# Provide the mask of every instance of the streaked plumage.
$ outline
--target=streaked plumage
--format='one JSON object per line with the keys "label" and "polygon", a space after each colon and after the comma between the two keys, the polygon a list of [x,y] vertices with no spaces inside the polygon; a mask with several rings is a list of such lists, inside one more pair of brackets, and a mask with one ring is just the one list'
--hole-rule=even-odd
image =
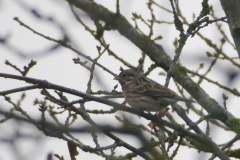
{"label": "streaked plumage", "polygon": [[156,82],[144,76],[142,73],[134,71],[130,69],[121,72],[115,79],[119,81],[122,87],[123,93],[124,91],[124,96],[126,100],[129,105],[136,109],[139,109],[145,111],[160,111],[165,108],[170,104],[177,102],[177,101],[194,102],[194,101],[180,97],[173,91],[168,88],[163,86]]}

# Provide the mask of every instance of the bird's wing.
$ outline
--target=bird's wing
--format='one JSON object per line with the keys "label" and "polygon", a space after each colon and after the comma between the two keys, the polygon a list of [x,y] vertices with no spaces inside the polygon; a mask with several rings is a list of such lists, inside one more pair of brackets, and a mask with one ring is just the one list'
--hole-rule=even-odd
{"label": "bird's wing", "polygon": [[163,86],[156,82],[149,79],[145,77],[141,77],[138,81],[135,82],[135,86],[133,92],[136,93],[142,94],[150,96],[155,97],[169,98],[176,97],[177,95],[177,94],[166,87]]}
{"label": "bird's wing", "polygon": [[176,97],[177,96],[175,92],[172,91],[166,87],[162,86],[159,84],[155,84],[152,86],[153,87],[144,92],[145,95],[148,95],[154,97],[170,98]]}

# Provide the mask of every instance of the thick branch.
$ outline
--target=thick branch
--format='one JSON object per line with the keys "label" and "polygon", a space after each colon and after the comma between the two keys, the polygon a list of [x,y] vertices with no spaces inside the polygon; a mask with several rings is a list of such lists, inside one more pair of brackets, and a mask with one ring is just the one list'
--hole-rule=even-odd
{"label": "thick branch", "polygon": [[235,43],[235,44],[240,59],[240,8],[240,1],[238,0],[220,0],[222,6],[227,18],[229,27],[231,32],[231,34]]}
{"label": "thick branch", "polygon": [[[102,6],[95,3],[96,2],[81,0],[68,0],[68,2],[72,4],[76,7],[79,8],[89,14],[93,20],[103,20],[108,27],[107,28],[111,27],[111,29],[116,29],[124,36],[132,42],[145,53],[156,63],[156,65],[162,68],[167,71],[169,70],[172,63],[172,61],[168,55],[165,52],[162,46],[156,44],[152,41],[146,36],[138,32],[124,17],[120,15],[116,17],[115,14]],[[172,77],[185,89],[192,95],[194,99],[196,99],[199,104],[210,114],[212,118],[216,118],[225,124],[236,132],[240,132],[240,123],[232,114],[227,111],[214,100],[210,98],[208,94],[187,75],[186,72],[182,71],[176,67],[173,69],[173,73]],[[237,123],[230,123],[236,120]]]}

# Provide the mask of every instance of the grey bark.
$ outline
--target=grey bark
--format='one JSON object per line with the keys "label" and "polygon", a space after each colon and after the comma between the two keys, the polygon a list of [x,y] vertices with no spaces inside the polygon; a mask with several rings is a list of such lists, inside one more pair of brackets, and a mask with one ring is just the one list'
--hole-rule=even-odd
{"label": "grey bark", "polygon": [[236,46],[239,58],[240,58],[240,0],[220,0],[222,6],[227,18],[229,27],[231,32],[231,34],[233,38],[235,45]]}

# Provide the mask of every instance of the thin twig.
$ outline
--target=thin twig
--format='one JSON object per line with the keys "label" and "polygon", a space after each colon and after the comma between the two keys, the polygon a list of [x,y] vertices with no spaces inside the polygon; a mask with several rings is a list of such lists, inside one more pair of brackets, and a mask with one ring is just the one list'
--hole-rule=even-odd
{"label": "thin twig", "polygon": [[204,79],[211,83],[212,83],[220,87],[221,88],[222,88],[228,91],[234,95],[238,96],[239,97],[240,96],[240,92],[236,89],[237,88],[231,89],[223,85],[219,84],[219,82],[215,81],[212,80],[204,76],[199,74],[199,73],[194,72],[187,69],[188,72],[194,75],[200,76],[199,77]]}
{"label": "thin twig", "polygon": [[13,89],[5,91],[2,91],[1,90],[0,95],[5,95],[13,93],[20,92],[24,91],[29,90],[40,88],[41,87],[37,84],[35,85],[34,85],[23,87]]}
{"label": "thin twig", "polygon": [[[180,26],[180,23],[182,26],[182,22],[179,19],[177,14],[172,0],[170,0],[171,5],[173,10],[174,18],[175,25],[177,29],[181,32],[180,35],[181,35],[179,41],[181,41],[181,43],[179,43],[179,45],[176,51],[176,55],[175,55],[172,63],[169,70],[168,69],[168,73],[166,77],[165,84],[165,85],[163,86],[168,87],[170,80],[171,77],[176,66],[177,61],[179,58],[182,50],[185,44],[185,40],[186,41],[189,36],[190,35],[185,35],[184,32],[183,28],[181,27],[178,28],[177,26]],[[182,42],[183,40],[184,42]]]}
{"label": "thin twig", "polygon": [[117,2],[116,7],[116,14],[117,16],[120,15],[120,11],[119,0],[115,1]]}
{"label": "thin twig", "polygon": [[[96,37],[96,32],[90,29],[81,19],[76,13],[71,4],[69,4],[72,12],[73,12],[74,15],[77,20],[85,29],[86,30],[94,37]],[[107,50],[110,56],[112,56],[121,62],[125,65],[134,70],[137,68],[135,67],[129,63],[127,62],[123,59],[116,55],[113,51],[108,48]],[[100,40],[99,38],[97,39],[101,45],[105,48],[106,48],[107,44],[104,39],[104,38],[103,36]]]}
{"label": "thin twig", "polygon": [[16,20],[18,23],[19,21],[19,24],[30,30],[34,33],[44,38],[57,43],[63,46],[64,47],[68,48],[76,53],[81,56],[87,59],[93,63],[94,63],[100,67],[104,70],[106,71],[115,77],[118,75],[114,73],[107,68],[100,64],[94,60],[89,57],[91,56],[87,56],[83,53],[72,47],[72,46],[61,40],[56,40],[50,37],[44,35],[34,30],[22,22],[16,17],[13,19]]}
{"label": "thin twig", "polygon": [[[222,147],[221,148],[222,152],[223,151],[227,148],[229,147],[235,142],[240,139],[239,135],[236,135],[235,137]],[[216,155],[214,154],[208,159],[211,160],[212,160],[216,158]]]}

